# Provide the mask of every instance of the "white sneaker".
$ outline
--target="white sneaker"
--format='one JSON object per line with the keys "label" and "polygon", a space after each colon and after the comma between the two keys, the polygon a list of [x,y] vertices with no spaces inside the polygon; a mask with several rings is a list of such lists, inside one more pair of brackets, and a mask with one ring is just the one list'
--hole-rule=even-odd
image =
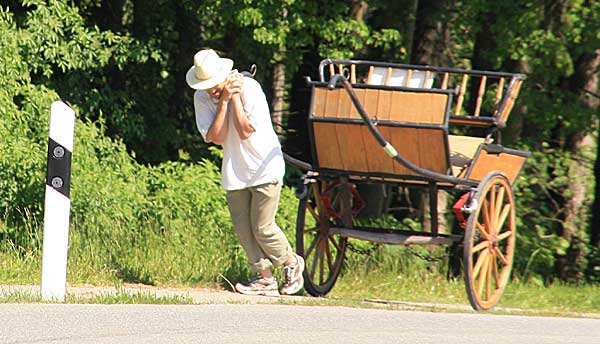
{"label": "white sneaker", "polygon": [[290,295],[295,294],[300,291],[303,287],[304,282],[303,273],[305,267],[305,263],[303,258],[295,253],[294,254],[297,262],[284,267],[283,270],[284,278],[284,282],[281,291],[282,294],[286,295]]}
{"label": "white sneaker", "polygon": [[235,286],[235,288],[239,293],[249,295],[279,296],[278,285],[276,280],[274,277],[270,278],[266,278],[259,276],[250,281],[246,284],[238,283]]}

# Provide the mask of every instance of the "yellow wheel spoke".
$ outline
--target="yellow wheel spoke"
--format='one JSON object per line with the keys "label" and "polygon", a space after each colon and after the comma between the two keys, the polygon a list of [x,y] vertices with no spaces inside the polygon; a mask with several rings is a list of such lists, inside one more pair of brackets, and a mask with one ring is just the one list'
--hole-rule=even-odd
{"label": "yellow wheel spoke", "polygon": [[498,264],[495,258],[493,258],[492,263],[492,267],[493,275],[495,280],[496,286],[496,288],[500,288],[501,285],[499,275],[498,268]]}
{"label": "yellow wheel spoke", "polygon": [[511,209],[511,204],[505,204],[503,208],[502,212],[499,216],[499,218],[497,228],[497,232],[496,234],[500,233],[504,225],[505,221],[509,214]]}
{"label": "yellow wheel spoke", "polygon": [[485,250],[478,256],[477,261],[473,269],[473,278],[475,278],[478,274],[480,269],[481,269],[483,262],[484,264],[485,259],[488,255],[489,254],[489,250]]}
{"label": "yellow wheel spoke", "polygon": [[494,250],[495,253],[497,257],[501,260],[504,265],[508,265],[509,263],[509,262],[505,257],[501,251],[497,246]]}
{"label": "yellow wheel spoke", "polygon": [[492,234],[491,231],[491,223],[489,213],[489,202],[485,199],[483,199],[482,209],[481,210],[483,218],[483,226],[485,229],[485,233],[488,234]]}
{"label": "yellow wheel spoke", "polygon": [[493,254],[488,257],[487,271],[486,278],[486,300],[490,300],[491,296],[492,288],[492,272],[495,259],[493,255]]}
{"label": "yellow wheel spoke", "polygon": [[510,231],[503,232],[502,234],[498,235],[497,239],[499,242],[508,238],[512,236],[513,232],[509,230]]}
{"label": "yellow wheel spoke", "polygon": [[481,234],[482,238],[486,240],[489,240],[489,235],[487,231],[486,230],[483,225],[482,225],[478,222],[476,222],[476,226],[478,230]]}
{"label": "yellow wheel spoke", "polygon": [[488,215],[489,225],[488,229],[490,234],[493,235],[495,234],[495,228],[496,224],[495,221],[496,219],[494,218],[496,206],[496,199],[495,186],[493,185],[489,188],[488,192],[489,196],[489,206],[488,211],[489,211]]}
{"label": "yellow wheel spoke", "polygon": [[499,186],[498,194],[496,196],[496,202],[494,207],[495,211],[494,217],[495,221],[495,234],[497,235],[502,226],[500,222],[500,217],[501,219],[500,213],[503,207],[501,206],[504,202],[505,188],[501,186]]}
{"label": "yellow wheel spoke", "polygon": [[[485,255],[482,260],[481,273],[478,279],[478,285],[477,289],[478,291],[478,295],[482,295],[486,280],[488,274],[487,273],[489,266],[488,260],[489,256]],[[487,252],[489,251],[485,251],[483,252]]]}
{"label": "yellow wheel spoke", "polygon": [[472,252],[473,253],[475,253],[487,247],[488,247],[489,243],[488,241],[483,241],[473,247]]}

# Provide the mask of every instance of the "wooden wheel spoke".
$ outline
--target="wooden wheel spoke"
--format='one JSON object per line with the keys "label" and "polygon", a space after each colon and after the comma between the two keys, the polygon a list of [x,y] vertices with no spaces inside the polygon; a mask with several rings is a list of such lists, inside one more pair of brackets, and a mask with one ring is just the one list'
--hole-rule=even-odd
{"label": "wooden wheel spoke", "polygon": [[474,267],[473,268],[473,277],[476,277],[478,274],[483,264],[489,253],[489,250],[485,250],[478,256],[477,261]]}
{"label": "wooden wheel spoke", "polygon": [[[482,260],[481,271],[480,275],[478,279],[478,285],[477,287],[478,295],[482,295],[486,280],[488,275],[489,263],[489,257],[486,253]],[[487,252],[489,251],[485,251],[483,252]]]}
{"label": "wooden wheel spoke", "polygon": [[489,246],[489,242],[487,240],[479,243],[473,247],[472,252],[475,253]]}
{"label": "wooden wheel spoke", "polygon": [[481,211],[483,218],[483,226],[485,229],[486,234],[491,234],[491,225],[489,209],[489,203],[488,201],[484,199],[483,202]]}
{"label": "wooden wheel spoke", "polygon": [[[310,268],[310,276],[313,281],[315,280],[315,276],[316,268],[319,263],[319,253],[317,248],[317,252],[314,255],[312,262],[313,263],[311,267]],[[316,239],[314,243],[316,243],[319,241],[317,240]]]}
{"label": "wooden wheel spoke", "polygon": [[314,239],[312,243],[311,243],[309,247],[306,251],[306,257],[309,257],[314,249],[318,243],[320,241],[321,237],[320,235],[317,235]]}
{"label": "wooden wheel spoke", "polygon": [[311,214],[314,220],[318,222],[320,221],[320,219],[319,215],[313,206],[307,204],[307,208]]}
{"label": "wooden wheel spoke", "polygon": [[331,242],[334,247],[335,245],[335,247],[337,251],[337,252],[341,252],[341,249],[334,237],[330,236],[328,236],[329,241]]}
{"label": "wooden wheel spoke", "polygon": [[508,265],[509,263],[509,262],[501,251],[497,246],[494,250],[495,255],[497,256],[504,265]]}
{"label": "wooden wheel spoke", "polygon": [[488,263],[486,279],[486,300],[490,300],[491,296],[492,288],[492,277],[495,259],[493,255],[493,254],[488,257]]}
{"label": "wooden wheel spoke", "polygon": [[502,212],[499,216],[499,219],[497,223],[497,229],[496,234],[500,233],[503,226],[510,212],[511,208],[511,204],[505,204],[502,210]]}
{"label": "wooden wheel spoke", "polygon": [[495,187],[493,184],[488,191],[489,203],[488,211],[489,229],[489,233],[492,235],[496,234],[495,233],[495,225],[496,225],[494,216],[496,211],[496,198]]}
{"label": "wooden wheel spoke", "polygon": [[510,231],[503,232],[503,233],[498,235],[497,237],[497,241],[499,242],[508,238],[512,236],[513,232],[509,230]]}
{"label": "wooden wheel spoke", "polygon": [[307,233],[315,232],[321,227],[317,225],[317,226],[306,229],[304,229],[304,233],[306,234]]}
{"label": "wooden wheel spoke", "polygon": [[325,260],[325,248],[327,243],[325,240],[321,240],[320,246],[321,246],[319,250],[318,251],[319,257],[320,255],[319,274],[319,285],[323,284],[324,280],[324,276]]}
{"label": "wooden wheel spoke", "polygon": [[495,258],[492,261],[492,267],[493,275],[495,282],[496,288],[498,288],[501,286],[498,268],[498,264]]}
{"label": "wooden wheel spoke", "polygon": [[333,271],[333,263],[334,261],[329,243],[329,241],[327,241],[325,242],[327,258],[328,267],[328,271]]}
{"label": "wooden wheel spoke", "polygon": [[489,240],[489,235],[484,226],[478,222],[476,222],[476,226],[481,235],[483,239],[488,240]]}
{"label": "wooden wheel spoke", "polygon": [[496,196],[496,203],[494,207],[495,211],[495,215],[496,227],[497,230],[501,228],[501,226],[499,222],[501,210],[503,210],[502,204],[504,203],[505,189],[504,187],[500,186],[498,192]]}

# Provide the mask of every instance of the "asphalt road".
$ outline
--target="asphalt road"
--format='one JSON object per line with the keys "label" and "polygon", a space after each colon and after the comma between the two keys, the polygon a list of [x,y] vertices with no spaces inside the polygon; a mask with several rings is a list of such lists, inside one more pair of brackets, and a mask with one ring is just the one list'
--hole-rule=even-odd
{"label": "asphalt road", "polygon": [[468,314],[406,311],[341,307],[264,304],[146,305],[43,304],[0,304],[0,343],[262,343],[450,343],[496,343],[543,344],[558,343],[600,343],[600,320],[594,319],[494,315],[482,313]]}

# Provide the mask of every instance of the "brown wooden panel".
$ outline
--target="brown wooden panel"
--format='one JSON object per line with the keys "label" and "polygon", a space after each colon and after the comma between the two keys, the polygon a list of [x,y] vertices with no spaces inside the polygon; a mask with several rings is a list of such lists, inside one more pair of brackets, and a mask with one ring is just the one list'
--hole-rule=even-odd
{"label": "brown wooden panel", "polygon": [[[355,105],[353,104],[349,94],[345,90],[341,90],[344,92],[343,98],[346,98],[350,105],[349,110],[349,111],[343,113],[340,117],[346,118],[357,119],[361,119],[361,118]],[[366,90],[364,89],[354,89],[357,98],[363,107],[364,107],[364,103]]]}
{"label": "brown wooden panel", "polygon": [[341,89],[330,90],[326,91],[326,98],[324,116],[334,118],[338,117],[340,94]]}
{"label": "brown wooden panel", "polygon": [[431,171],[443,174],[447,174],[448,169],[447,158],[448,154],[446,149],[443,130],[439,129],[416,129],[418,134],[420,160],[421,164],[420,167],[427,169]]}
{"label": "brown wooden panel", "polygon": [[378,90],[377,116],[379,120],[389,120],[392,107],[392,92],[383,90]]}
{"label": "brown wooden panel", "polygon": [[348,114],[354,109],[354,105],[353,105],[350,97],[344,89],[337,89],[330,92],[338,92],[339,94],[339,102],[338,111],[336,115],[336,117],[341,118],[348,118]]}
{"label": "brown wooden panel", "polygon": [[443,124],[446,113],[446,106],[448,99],[447,94],[429,93],[403,92],[397,91],[393,91],[392,98],[392,106],[390,120],[394,121],[403,122],[429,124]]}
{"label": "brown wooden panel", "polygon": [[367,114],[372,117],[376,117],[379,119],[381,119],[378,113],[378,104],[380,91],[373,89],[365,89],[365,97],[363,102],[363,106]]}
{"label": "brown wooden panel", "polygon": [[499,171],[505,173],[511,184],[512,184],[526,159],[525,157],[506,153],[496,154],[490,154],[483,150],[481,150],[473,164],[468,176],[469,179],[480,181],[491,171]]}
{"label": "brown wooden panel", "polygon": [[[394,174],[394,160],[386,154],[383,149],[370,132],[366,126],[361,125],[361,129],[369,173],[381,173]],[[383,126],[378,126],[378,129],[384,137],[390,137],[389,127]]]}
{"label": "brown wooden panel", "polygon": [[326,99],[327,95],[326,93],[326,89],[322,88],[314,88],[313,97],[313,104],[312,115],[315,117],[323,117],[324,115]]}
{"label": "brown wooden panel", "polygon": [[[420,151],[418,133],[415,128],[397,127],[389,127],[389,137],[385,137],[387,141],[391,143],[395,148],[400,156],[412,163],[418,166],[421,166],[420,155]],[[418,175],[398,162],[395,161],[393,166],[395,174],[412,175]]]}
{"label": "brown wooden panel", "polygon": [[344,169],[340,158],[340,151],[337,139],[335,124],[331,123],[313,122],[313,132],[315,143],[314,141],[318,164],[322,168]]}
{"label": "brown wooden panel", "polygon": [[369,172],[362,135],[361,125],[351,124],[336,124],[336,133],[339,146],[340,156],[344,170],[349,171]]}

